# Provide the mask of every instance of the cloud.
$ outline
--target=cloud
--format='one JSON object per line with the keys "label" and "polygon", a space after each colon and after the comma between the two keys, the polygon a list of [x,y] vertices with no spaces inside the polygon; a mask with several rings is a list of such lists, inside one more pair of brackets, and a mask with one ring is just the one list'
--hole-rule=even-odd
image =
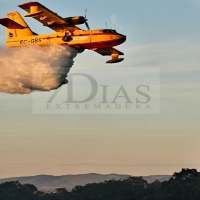
{"label": "cloud", "polygon": [[117,21],[117,18],[115,14],[114,13],[111,17],[111,20],[114,25]]}
{"label": "cloud", "polygon": [[[199,64],[200,62],[200,44],[196,41],[191,39],[181,38],[183,39],[178,39],[161,42],[158,42],[132,46],[124,50],[125,56],[129,61],[128,65],[136,67],[159,67],[163,73],[179,73],[196,72],[200,72]],[[128,59],[128,57],[131,58],[132,59]]]}
{"label": "cloud", "polygon": [[122,30],[123,29],[123,25],[119,24],[117,20],[117,16],[114,14],[110,17],[112,24],[113,24],[118,27],[118,29]]}

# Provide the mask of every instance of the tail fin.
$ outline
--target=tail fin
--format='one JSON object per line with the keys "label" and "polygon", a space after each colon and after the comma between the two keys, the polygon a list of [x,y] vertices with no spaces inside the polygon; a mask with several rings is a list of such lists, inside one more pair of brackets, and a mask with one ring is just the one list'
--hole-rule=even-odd
{"label": "tail fin", "polygon": [[32,31],[24,20],[18,12],[9,12],[11,13],[7,13],[7,18],[0,19],[0,24],[7,27],[6,31],[6,35],[7,41],[10,40],[14,39],[14,38],[18,37],[31,36],[36,34],[33,32]]}

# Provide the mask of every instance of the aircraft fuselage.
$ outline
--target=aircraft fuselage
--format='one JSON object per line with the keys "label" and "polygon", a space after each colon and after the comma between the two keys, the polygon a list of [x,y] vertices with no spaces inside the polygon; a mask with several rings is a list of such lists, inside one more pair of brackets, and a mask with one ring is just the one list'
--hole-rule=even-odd
{"label": "aircraft fuselage", "polygon": [[64,32],[57,32],[50,34],[45,34],[22,37],[19,36],[19,37],[8,40],[6,45],[9,47],[18,47],[22,46],[39,45],[52,45],[50,44],[67,45],[76,48],[92,49],[99,48],[107,48],[116,46],[121,44],[126,41],[126,36],[123,35],[118,33],[114,30],[106,29],[102,30],[89,30],[91,31],[77,30],[73,31],[73,33],[69,32],[67,33],[63,31]]}

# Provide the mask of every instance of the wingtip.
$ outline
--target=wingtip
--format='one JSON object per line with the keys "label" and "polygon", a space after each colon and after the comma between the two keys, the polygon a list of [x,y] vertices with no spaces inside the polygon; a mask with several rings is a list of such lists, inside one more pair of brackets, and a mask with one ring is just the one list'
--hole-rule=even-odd
{"label": "wingtip", "polygon": [[18,7],[23,8],[25,7],[36,6],[40,3],[37,2],[28,2],[18,5]]}
{"label": "wingtip", "polygon": [[125,58],[117,58],[119,59],[114,59],[106,61],[107,64],[110,64],[122,62],[124,59]]}

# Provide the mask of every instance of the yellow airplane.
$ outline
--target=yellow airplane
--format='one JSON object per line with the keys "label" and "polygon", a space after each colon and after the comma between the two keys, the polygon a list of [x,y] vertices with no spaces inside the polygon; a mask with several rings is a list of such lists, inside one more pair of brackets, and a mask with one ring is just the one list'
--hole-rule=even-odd
{"label": "yellow airplane", "polygon": [[[43,34],[39,35],[33,32],[18,12],[11,12],[7,13],[7,17],[0,19],[0,24],[7,27],[7,31],[6,35],[7,39],[6,44],[7,47],[15,47],[33,45],[53,45],[51,44],[67,45],[74,48],[78,50],[79,53],[83,52],[86,49],[92,50],[104,56],[109,56],[109,55],[113,58],[105,63],[115,63],[120,62],[124,60],[124,58],[119,58],[119,55],[125,55],[113,47],[121,44],[125,42],[126,36],[118,33],[114,30],[110,29],[90,30],[86,17],[80,16],[61,18],[58,14],[53,12],[41,4],[37,2],[27,2],[18,6],[27,12],[26,17],[32,17],[46,26],[54,30],[55,32],[51,34]],[[88,30],[83,30],[75,25],[86,24]]]}

